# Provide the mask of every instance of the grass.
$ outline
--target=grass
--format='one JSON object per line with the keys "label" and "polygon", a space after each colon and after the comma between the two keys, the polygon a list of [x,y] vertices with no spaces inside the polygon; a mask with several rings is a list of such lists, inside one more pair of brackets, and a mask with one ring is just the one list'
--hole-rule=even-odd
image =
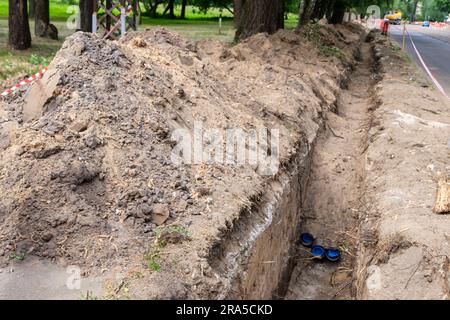
{"label": "grass", "polygon": [[[13,50],[7,46],[7,42],[8,38],[7,34],[8,30],[6,19],[0,19],[0,90],[13,84],[10,79],[18,77],[22,79],[37,72],[45,66],[49,64],[60,47],[61,47],[63,40],[58,41],[40,38],[33,38],[32,48],[22,51]],[[30,27],[32,29],[35,25],[32,23]]]}
{"label": "grass", "polygon": [[150,270],[158,272],[162,270],[161,262],[163,250],[167,245],[169,243],[175,244],[176,243],[182,242],[191,238],[192,234],[189,230],[184,227],[180,225],[173,225],[171,226],[159,227],[155,229],[156,240],[154,244],[150,248],[149,252],[144,255],[144,258],[147,264],[147,266]]}
{"label": "grass", "polygon": [[[187,20],[192,20],[196,21],[203,20],[209,20],[216,19],[222,14],[223,19],[232,19],[233,17],[229,11],[225,10],[221,13],[220,9],[214,8],[209,9],[207,12],[200,11],[198,8],[191,6],[187,6],[186,11],[186,16]],[[68,7],[72,6],[71,4],[65,3],[61,1],[55,0],[50,0],[50,15],[52,20],[57,21],[62,21],[67,19],[71,14],[68,13]],[[0,5],[0,18],[7,18],[9,9],[8,8],[8,3],[3,1]],[[181,6],[175,6],[175,16],[180,16]],[[161,4],[158,9],[157,13],[160,17],[163,14],[164,8]],[[142,10],[145,11],[143,5],[141,5]],[[148,17],[144,17],[144,19],[152,19]],[[168,19],[174,21],[176,20]]]}
{"label": "grass", "polygon": [[[64,21],[71,15],[67,13],[67,9],[70,5],[69,4],[60,2],[61,1],[50,0],[50,9],[51,7],[50,13],[52,20],[59,21]],[[0,18],[7,19],[9,10],[8,8],[9,6],[7,1],[0,3]]]}
{"label": "grass", "polygon": [[344,56],[344,54],[341,49],[333,46],[321,45],[319,48],[320,52],[327,57],[333,56],[339,58],[343,58]]}
{"label": "grass", "polygon": [[11,253],[10,258],[12,260],[19,261],[23,261],[25,258],[25,254],[21,253]]}
{"label": "grass", "polygon": [[159,262],[159,261],[161,257],[161,252],[159,247],[154,247],[145,255],[144,259],[146,260],[148,268],[153,271],[159,272],[161,270],[161,266]]}

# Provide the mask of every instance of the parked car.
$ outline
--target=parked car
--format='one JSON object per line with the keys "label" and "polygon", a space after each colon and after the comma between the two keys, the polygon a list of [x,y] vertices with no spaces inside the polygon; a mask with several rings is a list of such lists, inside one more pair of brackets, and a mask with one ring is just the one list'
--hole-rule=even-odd
{"label": "parked car", "polygon": [[422,26],[425,27],[430,27],[430,21],[424,21]]}

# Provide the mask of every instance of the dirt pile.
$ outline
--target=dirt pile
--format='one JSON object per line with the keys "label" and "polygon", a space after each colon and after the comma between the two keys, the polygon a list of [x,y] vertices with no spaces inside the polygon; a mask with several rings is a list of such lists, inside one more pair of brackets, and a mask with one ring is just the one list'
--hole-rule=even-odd
{"label": "dirt pile", "polygon": [[[104,41],[92,34],[76,33],[68,38],[50,66],[49,73],[22,96],[11,98],[0,105],[0,146],[2,154],[0,162],[0,262],[5,266],[11,258],[22,259],[29,255],[52,259],[64,265],[71,263],[81,266],[85,274],[117,272],[128,277],[138,274],[153,281],[136,281],[135,286],[148,286],[139,289],[137,295],[157,297],[213,297],[222,289],[222,281],[207,262],[211,248],[221,242],[221,237],[264,191],[265,186],[274,176],[266,175],[265,166],[249,163],[229,165],[222,162],[187,164],[174,163],[172,151],[177,143],[172,134],[180,129],[193,133],[199,121],[204,129],[214,128],[220,130],[238,128],[247,133],[260,128],[279,129],[279,145],[270,153],[279,157],[280,171],[298,151],[299,145],[313,142],[325,111],[333,107],[338,89],[348,69],[362,30],[346,27],[322,27],[321,32],[342,49],[325,45],[320,48],[289,31],[281,31],[271,36],[260,34],[233,47],[214,41],[190,42],[164,29],[129,34],[119,42]],[[205,136],[202,143],[206,147],[212,144],[212,138]]]}

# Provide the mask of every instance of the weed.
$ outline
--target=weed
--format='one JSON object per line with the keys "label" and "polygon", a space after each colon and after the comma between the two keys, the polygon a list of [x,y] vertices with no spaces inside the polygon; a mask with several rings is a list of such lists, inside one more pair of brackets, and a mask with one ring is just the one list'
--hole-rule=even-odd
{"label": "weed", "polygon": [[191,232],[184,227],[180,225],[171,225],[173,226],[160,227],[155,230],[156,238],[156,243],[161,247],[165,247],[169,243],[176,244],[190,239],[192,235]]}
{"label": "weed", "polygon": [[160,258],[160,253],[161,253],[159,248],[152,248],[150,251],[150,252],[145,255],[145,259],[147,262],[147,264],[148,268],[154,271],[158,272],[161,270],[161,266],[159,262],[158,261]]}
{"label": "weed", "polygon": [[135,279],[140,279],[144,278],[144,276],[143,272],[137,271],[133,273],[133,275]]}
{"label": "weed", "polygon": [[191,232],[184,227],[180,225],[172,225],[174,226],[162,227],[158,227],[155,231],[156,236],[158,237],[165,233],[170,232],[178,233],[187,237],[189,237],[191,236]]}
{"label": "weed", "polygon": [[11,253],[10,258],[12,260],[19,261],[23,261],[25,258],[25,254],[21,253],[19,253],[13,252],[15,253]]}
{"label": "weed", "polygon": [[400,46],[396,44],[392,43],[390,43],[390,47],[392,51],[397,52],[401,50]]}
{"label": "weed", "polygon": [[322,54],[328,57],[333,56],[339,58],[339,59],[344,57],[344,54],[341,49],[333,46],[331,46],[321,45],[319,49]]}
{"label": "weed", "polygon": [[50,60],[47,58],[43,56],[34,54],[31,54],[28,60],[29,63],[33,65],[40,66],[45,66],[49,64]]}

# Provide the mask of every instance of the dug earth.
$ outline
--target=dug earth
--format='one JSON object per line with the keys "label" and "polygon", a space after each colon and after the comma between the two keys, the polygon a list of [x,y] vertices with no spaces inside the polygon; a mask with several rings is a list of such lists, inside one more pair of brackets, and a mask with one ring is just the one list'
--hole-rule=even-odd
{"label": "dug earth", "polygon": [[[162,28],[141,32],[131,32],[119,41],[105,41],[96,35],[80,32],[68,37],[43,78],[24,91],[0,101],[0,296],[5,299],[20,296],[29,298],[162,299],[266,299],[290,297],[301,290],[291,278],[293,269],[303,285],[301,256],[298,245],[298,234],[311,226],[345,253],[342,262],[327,265],[321,285],[310,298],[337,297],[345,289],[345,298],[417,297],[419,285],[428,286],[427,298],[443,298],[448,290],[448,234],[448,216],[433,214],[434,175],[448,173],[448,155],[449,120],[444,111],[449,105],[423,84],[425,80],[386,40],[354,24],[336,25],[313,24],[298,33],[282,30],[272,35],[258,34],[234,46],[211,40],[192,42]],[[277,170],[268,170],[261,162],[239,162],[235,156],[217,161],[214,138],[202,131],[201,138],[208,161],[173,162],[173,150],[180,142],[174,132],[190,132],[194,138],[200,122],[201,128],[221,133],[231,129],[246,133],[245,154],[264,154],[275,160]],[[314,216],[319,210],[311,207],[311,191],[330,170],[336,178],[346,170],[352,173],[353,197],[343,197],[341,188],[334,187],[323,193],[322,205],[329,199],[343,199],[328,221],[343,221],[329,229],[323,229],[325,214]],[[330,139],[342,140],[340,145],[354,148],[328,158],[321,144],[333,145]],[[216,310],[183,306],[177,312],[207,316]],[[334,286],[322,285],[345,266],[345,281]],[[68,270],[75,270],[80,279],[79,286],[67,286]],[[372,289],[374,266],[381,276],[381,288]],[[33,281],[17,281],[31,278],[36,265],[45,277]],[[264,132],[262,142],[255,148],[250,139],[257,132]],[[389,97],[404,96],[401,104],[394,107]],[[385,64],[395,63],[399,71],[393,75]],[[367,120],[358,128],[351,116]],[[402,270],[400,278],[392,279],[397,267]]]}

